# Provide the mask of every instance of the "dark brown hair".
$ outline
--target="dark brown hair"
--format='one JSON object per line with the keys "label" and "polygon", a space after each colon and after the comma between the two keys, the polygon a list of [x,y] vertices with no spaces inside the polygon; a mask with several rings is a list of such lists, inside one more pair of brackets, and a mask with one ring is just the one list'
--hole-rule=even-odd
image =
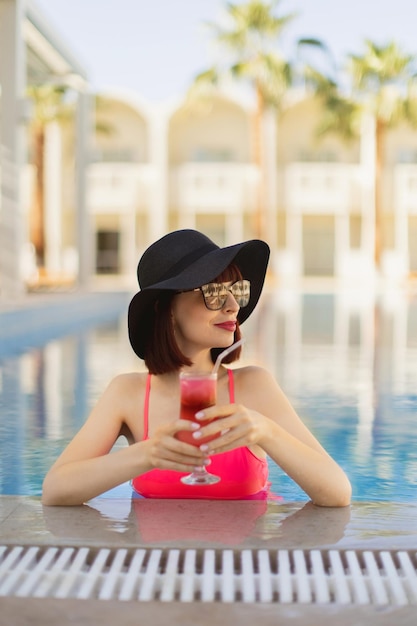
{"label": "dark brown hair", "polygon": [[[171,292],[165,292],[156,302],[153,313],[149,319],[149,332],[144,353],[144,361],[150,373],[156,375],[179,370],[183,366],[192,366],[192,361],[181,352],[175,339],[171,310],[172,300],[176,294]],[[224,282],[241,280],[243,277],[237,265],[231,264],[218,276],[214,278],[212,282]],[[223,363],[232,363],[240,358],[241,346],[224,358]],[[211,348],[211,357],[213,364],[223,348]],[[238,341],[241,337],[240,327],[238,321],[234,335],[234,341]]]}

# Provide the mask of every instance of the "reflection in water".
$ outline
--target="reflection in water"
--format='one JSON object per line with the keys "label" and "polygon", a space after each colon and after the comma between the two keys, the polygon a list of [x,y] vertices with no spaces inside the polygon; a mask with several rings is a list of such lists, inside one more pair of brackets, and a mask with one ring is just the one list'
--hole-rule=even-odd
{"label": "reflection in water", "polygon": [[[242,360],[262,364],[271,369],[306,423],[352,479],[355,500],[411,500],[417,497],[417,445],[415,373],[417,369],[417,299],[397,290],[375,296],[371,291],[342,291],[338,293],[304,293],[281,288],[272,293],[266,293],[259,308],[243,327],[247,340]],[[78,429],[105,386],[115,374],[144,367],[133,353],[128,343],[125,314],[112,322],[84,330],[32,349],[19,356],[2,356],[0,362],[0,399],[1,411],[0,434],[0,493],[39,495],[44,474],[66,443]],[[271,472],[274,492],[283,496],[285,500],[305,500],[304,493],[275,466]],[[128,486],[122,494],[131,494]]]}
{"label": "reflection in water", "polygon": [[[311,429],[347,472],[353,483],[354,500],[400,500],[415,499],[417,492],[417,443],[415,373],[417,369],[417,299],[403,292],[394,291],[374,296],[371,290],[364,292],[346,290],[336,294],[322,293],[298,293],[293,291],[278,290],[263,300],[262,310],[250,328],[252,334],[247,343],[247,357],[265,364],[276,373],[277,379]],[[285,476],[276,475],[277,490],[287,498],[300,499],[303,495]]]}
{"label": "reflection in water", "polygon": [[55,536],[78,542],[115,542],[117,533],[117,542],[153,545],[209,545],[239,546],[253,540],[258,544],[288,547],[333,545],[343,539],[350,517],[350,507],[335,509],[317,507],[311,504],[278,505],[264,501],[218,501],[150,500],[137,498],[120,500],[109,500],[98,498],[83,507],[42,507],[46,529]]}

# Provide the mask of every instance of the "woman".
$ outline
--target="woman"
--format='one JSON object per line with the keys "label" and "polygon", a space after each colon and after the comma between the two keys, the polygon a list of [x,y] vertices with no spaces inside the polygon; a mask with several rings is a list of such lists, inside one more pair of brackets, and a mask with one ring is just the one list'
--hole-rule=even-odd
{"label": "woman", "polygon": [[[179,371],[211,371],[217,354],[240,338],[240,326],[253,311],[261,294],[269,257],[269,248],[265,242],[253,240],[221,248],[200,232],[193,230],[180,230],[168,234],[150,246],[143,255],[138,266],[139,291],[131,301],[128,315],[129,337],[134,351],[146,364],[149,372],[119,375],[111,382],[86,422],[49,471],[43,484],[43,503],[47,505],[78,505],[130,479],[135,490],[144,497],[232,499],[265,497],[267,486],[267,455],[298,483],[315,504],[323,506],[346,506],[350,503],[351,488],[347,477],[302,422],[271,375],[261,367],[226,368],[225,364],[239,358],[239,349],[229,355],[219,370],[217,404],[196,415],[195,423],[179,419]],[[205,465],[222,478],[218,484],[206,486],[183,485],[179,477]],[[192,431],[195,441],[214,434],[219,436],[208,443],[193,446],[178,440],[177,433],[185,430]],[[125,435],[130,446],[109,454],[119,435]],[[200,420],[211,420],[203,428]]]}

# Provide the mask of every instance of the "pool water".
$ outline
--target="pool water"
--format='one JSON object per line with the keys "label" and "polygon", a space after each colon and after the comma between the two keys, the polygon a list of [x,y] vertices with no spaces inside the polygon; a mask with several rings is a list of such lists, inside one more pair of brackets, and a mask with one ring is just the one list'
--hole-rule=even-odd
{"label": "pool water", "polygon": [[[242,328],[246,340],[242,362],[254,362],[271,369],[303,420],[347,473],[353,485],[353,500],[413,502],[417,496],[417,299],[414,294],[397,290],[375,295],[370,290],[317,293],[307,293],[281,289],[264,295],[262,304]],[[128,344],[126,321],[126,298],[120,298],[105,309],[102,296],[97,311],[90,306],[88,317],[65,309],[53,331],[48,320],[11,337],[6,328],[11,319],[0,313],[0,494],[40,496],[43,478],[47,470],[83,422],[97,399],[111,378],[121,372],[144,369]],[[305,493],[278,468],[271,463],[270,472],[273,492],[290,501],[307,500]],[[122,485],[107,496],[130,496],[129,485]]]}

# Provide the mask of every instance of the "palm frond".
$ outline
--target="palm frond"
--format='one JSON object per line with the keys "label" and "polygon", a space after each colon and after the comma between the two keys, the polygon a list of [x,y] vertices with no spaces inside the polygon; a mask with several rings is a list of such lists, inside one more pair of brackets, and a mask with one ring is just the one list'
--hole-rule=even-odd
{"label": "palm frond", "polygon": [[53,121],[58,121],[65,122],[74,116],[74,105],[66,100],[66,96],[68,92],[68,88],[61,85],[31,85],[27,87],[27,94],[34,104],[34,112],[32,124],[36,126],[43,126]]}
{"label": "palm frond", "polygon": [[342,98],[338,98],[334,96],[327,99],[324,103],[324,114],[316,130],[317,137],[322,137],[328,134],[333,133],[338,135],[349,141],[358,137],[359,133],[360,108],[353,102],[347,99]]}
{"label": "palm frond", "polygon": [[[220,84],[223,77],[231,76],[238,80],[244,80],[254,85],[257,92],[261,94],[266,103],[277,107],[292,79],[291,65],[278,54],[279,38],[284,28],[295,18],[296,14],[279,15],[276,12],[282,0],[250,0],[245,3],[228,2],[226,6],[226,16],[229,20],[221,24],[206,23],[211,30],[216,42],[228,55],[216,68],[211,68],[196,77],[189,93],[205,91],[208,84],[212,87]],[[310,45],[319,44],[311,38]]]}

